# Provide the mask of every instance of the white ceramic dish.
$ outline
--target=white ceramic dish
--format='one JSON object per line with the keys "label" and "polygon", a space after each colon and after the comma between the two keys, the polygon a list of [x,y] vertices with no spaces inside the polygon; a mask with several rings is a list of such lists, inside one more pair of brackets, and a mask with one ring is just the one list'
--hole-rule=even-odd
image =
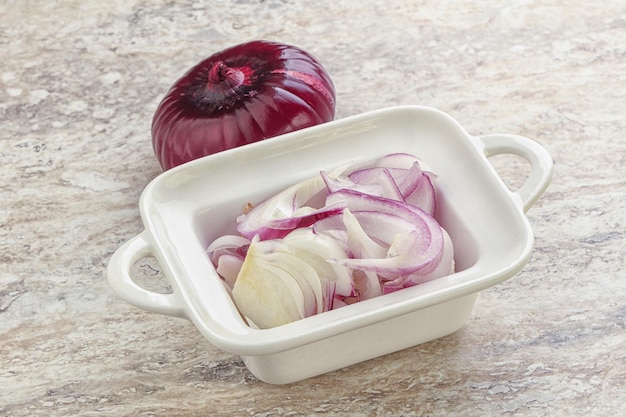
{"label": "white ceramic dish", "polygon": [[[148,185],[141,196],[139,208],[146,229],[118,249],[108,264],[108,279],[113,290],[125,300],[145,310],[189,319],[210,342],[221,349],[240,355],[251,372],[261,380],[275,384],[290,383],[438,338],[454,332],[463,325],[471,312],[478,292],[516,274],[527,262],[533,246],[532,230],[524,213],[546,188],[551,178],[553,161],[545,149],[530,139],[513,135],[471,136],[451,117],[435,109],[416,106],[404,106],[384,109],[335,121],[196,160],[163,173]],[[246,203],[255,203],[269,195],[317,172],[351,162],[364,164],[392,152],[409,152],[423,159],[437,175],[436,187],[441,198],[436,216],[449,233],[455,245],[457,272],[450,276],[271,329],[262,330],[250,328],[241,317],[205,252],[205,247],[218,236],[235,231],[235,219]],[[514,192],[508,190],[489,162],[487,157],[503,153],[517,154],[530,162],[530,175],[521,189]],[[134,262],[145,256],[156,256],[174,292],[165,295],[149,291],[134,283],[129,271]]]}

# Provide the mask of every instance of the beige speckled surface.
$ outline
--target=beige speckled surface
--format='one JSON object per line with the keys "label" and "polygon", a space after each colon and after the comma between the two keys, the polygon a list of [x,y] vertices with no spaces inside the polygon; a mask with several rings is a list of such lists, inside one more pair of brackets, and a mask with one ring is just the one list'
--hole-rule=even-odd
{"label": "beige speckled surface", "polygon": [[[622,416],[626,382],[626,277],[624,267],[626,195],[626,117],[626,8],[622,0],[596,2],[559,0],[439,2],[245,0],[197,2],[7,0],[0,3],[0,393],[0,416],[212,416],[376,415],[381,416]],[[517,133],[539,140],[552,154],[556,162],[553,184],[528,214],[536,235],[536,249],[529,263],[517,276],[482,293],[466,326],[451,336],[289,386],[271,386],[254,380],[238,357],[213,348],[188,321],[143,312],[114,296],[105,279],[106,262],[121,243],[143,230],[136,203],[144,186],[160,172],[151,150],[149,127],[154,108],[170,84],[199,59],[228,46],[258,37],[292,43],[312,52],[328,67],[338,91],[338,118],[395,104],[422,104],[440,108],[459,120],[472,135],[499,132]],[[525,177],[525,166],[505,158],[494,158],[494,164],[513,188]],[[137,266],[137,278],[152,286],[164,286],[158,265],[148,259]]]}

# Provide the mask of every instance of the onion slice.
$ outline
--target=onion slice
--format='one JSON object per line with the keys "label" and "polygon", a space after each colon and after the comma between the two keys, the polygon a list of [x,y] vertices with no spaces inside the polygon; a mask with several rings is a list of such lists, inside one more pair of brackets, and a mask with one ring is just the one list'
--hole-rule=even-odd
{"label": "onion slice", "polygon": [[451,238],[434,217],[436,199],[432,173],[423,170],[425,165],[412,155],[399,153],[383,157],[372,167],[361,168],[345,174],[347,166],[317,175],[295,184],[268,198],[237,218],[237,229],[241,236],[224,236],[213,241],[207,249],[211,260],[229,288],[237,307],[252,323],[261,328],[274,327],[326,311],[416,285],[454,273],[454,250]]}
{"label": "onion slice", "polygon": [[262,328],[273,327],[333,309],[336,296],[340,299],[353,295],[353,279],[349,269],[329,262],[329,259],[342,259],[347,256],[339,243],[329,236],[313,233],[312,228],[298,228],[281,239],[260,240],[257,235],[253,238],[232,289],[233,298],[242,313],[258,326]]}
{"label": "onion slice", "polygon": [[[363,248],[370,248],[377,242],[381,242],[387,249],[385,256],[375,256],[374,252],[380,255],[381,250],[369,251],[373,256],[351,258],[336,261],[341,265],[357,270],[373,272],[385,280],[426,270],[440,260],[443,247],[443,232],[438,223],[424,211],[395,201],[345,190],[329,195],[328,200],[343,200],[362,228],[361,238],[349,240],[348,248],[351,253],[357,255],[367,253]],[[329,222],[320,221],[314,226],[314,230],[323,230]],[[348,233],[349,237],[357,233]]]}
{"label": "onion slice", "polygon": [[315,267],[321,279],[325,281],[330,281],[334,283],[334,293],[339,296],[348,296],[352,294],[353,290],[352,277],[350,271],[336,264],[328,262],[332,259],[343,259],[348,257],[341,243],[339,242],[329,234],[315,233],[312,228],[297,228],[282,239],[291,252]]}
{"label": "onion slice", "polygon": [[[321,176],[316,175],[291,186],[258,204],[247,213],[237,218],[237,231],[250,240],[257,234],[261,240],[279,238],[283,237],[296,228],[309,226],[319,219],[339,212],[344,208],[340,205],[328,205],[318,208],[307,205],[321,193],[326,193],[325,182]],[[335,176],[342,172],[347,167],[339,167],[329,175]]]}
{"label": "onion slice", "polygon": [[[376,167],[360,169],[351,173],[348,177],[352,184],[348,187],[329,187],[329,191],[333,192],[343,189],[350,189],[407,203],[421,208],[432,216],[435,211],[435,192],[429,172],[421,170],[420,161],[416,158],[407,154],[394,154],[393,157],[383,158],[391,166],[384,166],[380,161]],[[410,163],[406,169],[397,165],[403,166]]]}
{"label": "onion slice", "polygon": [[290,276],[274,264],[276,259],[268,260],[267,255],[275,251],[281,245],[277,241],[266,241],[262,244],[256,237],[251,243],[248,253],[233,287],[232,296],[238,308],[244,316],[248,317],[254,324],[262,328],[274,327],[304,318],[304,294],[299,284]]}

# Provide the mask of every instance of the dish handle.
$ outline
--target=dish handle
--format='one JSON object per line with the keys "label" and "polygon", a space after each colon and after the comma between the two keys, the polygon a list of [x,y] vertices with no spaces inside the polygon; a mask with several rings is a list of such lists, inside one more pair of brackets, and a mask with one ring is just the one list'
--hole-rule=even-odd
{"label": "dish handle", "polygon": [[483,143],[483,150],[487,158],[497,155],[504,154],[511,154],[516,155],[525,159],[530,163],[530,173],[528,178],[522,187],[514,193],[520,197],[522,204],[523,211],[526,212],[536,201],[546,189],[551,181],[554,163],[553,159],[547,150],[537,142],[531,139],[522,136],[509,134],[493,134],[477,137]]}
{"label": "dish handle", "polygon": [[183,318],[187,317],[184,309],[178,297],[175,293],[164,294],[151,291],[140,286],[131,279],[130,270],[134,263],[143,257],[153,256],[152,247],[149,240],[145,236],[146,231],[127,241],[114,253],[109,262],[107,269],[107,275],[109,284],[115,293],[126,301],[142,309],[161,314]]}

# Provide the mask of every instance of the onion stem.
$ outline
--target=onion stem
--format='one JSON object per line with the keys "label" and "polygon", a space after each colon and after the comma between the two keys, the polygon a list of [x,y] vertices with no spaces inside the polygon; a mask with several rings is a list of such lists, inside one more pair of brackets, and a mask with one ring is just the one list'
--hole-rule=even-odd
{"label": "onion stem", "polygon": [[223,82],[226,82],[230,88],[240,86],[244,82],[245,76],[243,72],[237,69],[229,67],[222,61],[218,61],[209,70],[207,82],[207,87],[210,88]]}

